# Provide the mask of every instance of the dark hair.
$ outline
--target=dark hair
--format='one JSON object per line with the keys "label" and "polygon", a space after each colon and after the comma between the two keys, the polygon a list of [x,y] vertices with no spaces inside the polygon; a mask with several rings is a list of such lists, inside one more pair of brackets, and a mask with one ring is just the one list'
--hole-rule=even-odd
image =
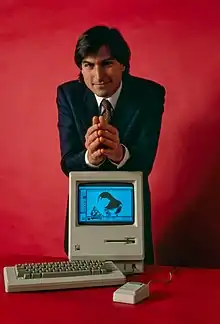
{"label": "dark hair", "polygon": [[[92,54],[96,54],[101,47],[104,46],[108,47],[112,57],[125,66],[124,74],[128,74],[130,70],[130,60],[131,54],[130,49],[127,43],[121,34],[116,28],[112,28],[105,26],[99,25],[101,26],[95,26],[91,28],[86,31],[79,37],[76,45],[74,57],[76,65],[81,69],[82,62],[85,57]],[[79,78],[82,82],[82,75],[80,72]]]}

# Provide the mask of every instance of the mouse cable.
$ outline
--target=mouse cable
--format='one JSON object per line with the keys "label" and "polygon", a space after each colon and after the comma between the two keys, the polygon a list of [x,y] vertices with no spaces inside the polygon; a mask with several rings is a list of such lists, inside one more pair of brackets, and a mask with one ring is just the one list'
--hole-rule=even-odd
{"label": "mouse cable", "polygon": [[152,283],[160,283],[167,284],[172,282],[173,280],[173,275],[178,269],[178,267],[173,267],[173,270],[171,271],[169,271],[169,279],[165,280],[161,280],[155,279],[150,280],[147,284],[150,285]]}

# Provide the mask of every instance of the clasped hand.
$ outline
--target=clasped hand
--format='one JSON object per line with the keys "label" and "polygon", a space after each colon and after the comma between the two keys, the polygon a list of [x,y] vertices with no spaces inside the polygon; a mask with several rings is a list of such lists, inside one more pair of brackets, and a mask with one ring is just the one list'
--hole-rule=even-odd
{"label": "clasped hand", "polygon": [[88,159],[91,164],[96,165],[100,164],[106,157],[116,163],[120,163],[123,158],[124,152],[123,148],[120,142],[118,130],[114,127],[106,122],[102,116],[95,116],[92,121],[92,125],[87,131],[85,138],[85,146],[88,151]]}

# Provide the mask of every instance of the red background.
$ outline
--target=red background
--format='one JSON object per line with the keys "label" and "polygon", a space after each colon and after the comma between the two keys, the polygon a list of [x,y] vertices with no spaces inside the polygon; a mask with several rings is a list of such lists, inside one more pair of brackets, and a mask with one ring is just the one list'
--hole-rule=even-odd
{"label": "red background", "polygon": [[220,36],[219,1],[169,1],[158,0],[121,2],[113,0],[95,1],[84,0],[74,5],[74,1],[42,0],[35,1],[1,0],[0,5],[0,78],[1,96],[0,119],[0,255],[13,254],[33,254],[59,256],[63,255],[63,234],[68,180],[62,173],[59,165],[60,157],[57,126],[57,110],[55,102],[56,88],[59,83],[76,77],[78,72],[73,62],[73,51],[78,35],[85,29],[97,24],[108,24],[118,27],[127,39],[132,51],[131,73],[157,81],[164,85],[167,91],[165,110],[159,148],[153,171],[150,178],[152,193],[153,230],[157,263],[162,264],[214,267],[220,267],[220,144]]}

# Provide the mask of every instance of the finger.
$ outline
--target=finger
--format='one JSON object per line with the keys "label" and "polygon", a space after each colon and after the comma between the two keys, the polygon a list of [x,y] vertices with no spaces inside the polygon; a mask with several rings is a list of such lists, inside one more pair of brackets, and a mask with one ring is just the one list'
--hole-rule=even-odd
{"label": "finger", "polygon": [[94,158],[94,160],[102,156],[102,154],[101,149],[97,149],[99,150],[94,151],[91,156],[93,160]]}
{"label": "finger", "polygon": [[95,131],[98,129],[98,124],[95,124],[90,127],[88,129],[85,136],[86,139]]}
{"label": "finger", "polygon": [[99,122],[102,123],[106,124],[107,122],[108,121],[104,118],[105,117],[101,115],[100,117],[99,115]]}
{"label": "finger", "polygon": [[99,122],[99,117],[98,116],[94,116],[92,119],[92,125],[98,124]]}
{"label": "finger", "polygon": [[101,137],[100,140],[100,142],[109,148],[114,149],[117,147],[117,143],[111,140]]}
{"label": "finger", "polygon": [[101,148],[101,154],[107,158],[111,160],[115,160],[115,150],[111,149],[109,149]]}
{"label": "finger", "polygon": [[99,122],[98,122],[100,126],[100,128],[105,128],[108,123],[104,118],[103,116],[99,116]]}
{"label": "finger", "polygon": [[92,155],[98,148],[98,147],[100,144],[99,138],[95,138],[97,139],[91,143],[88,147],[88,149],[91,153]]}
{"label": "finger", "polygon": [[113,141],[114,142],[118,142],[119,140],[117,136],[112,134],[112,133],[106,130],[98,130],[97,132],[99,137],[102,138],[102,137]]}
{"label": "finger", "polygon": [[88,148],[91,144],[93,142],[98,138],[98,132],[96,131],[94,131],[91,135],[86,138],[86,141],[85,146],[88,150]]}
{"label": "finger", "polygon": [[106,122],[99,122],[98,127],[100,129],[106,130],[112,133],[113,134],[118,135],[118,131],[115,127],[111,125]]}
{"label": "finger", "polygon": [[112,158],[114,154],[114,150],[113,149],[101,148],[101,154],[105,155],[107,158],[111,159]]}

